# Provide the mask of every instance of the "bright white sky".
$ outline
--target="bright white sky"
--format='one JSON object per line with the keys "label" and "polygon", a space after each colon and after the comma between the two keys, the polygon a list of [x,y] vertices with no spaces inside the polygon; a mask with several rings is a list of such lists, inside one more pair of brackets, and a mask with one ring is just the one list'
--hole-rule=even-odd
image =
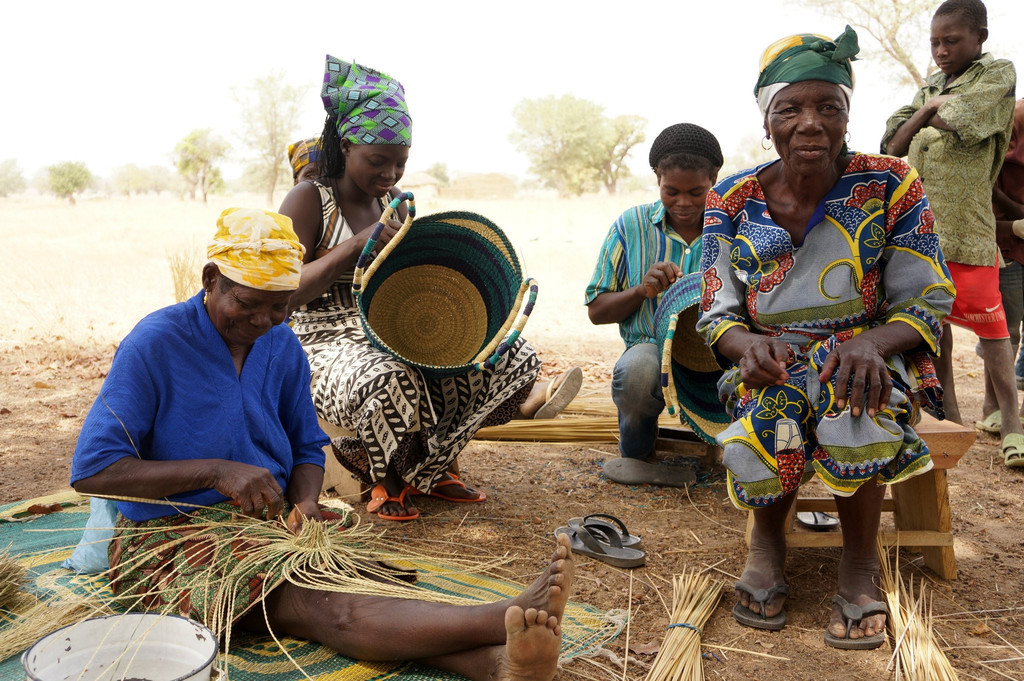
{"label": "bright white sky", "polygon": [[[507,140],[514,126],[511,110],[522,99],[567,93],[597,102],[611,115],[638,114],[648,118],[647,141],[631,155],[631,167],[642,172],[650,142],[664,126],[683,121],[699,123],[718,135],[727,156],[762,134],[752,91],[760,52],[772,40],[795,32],[841,33],[845,21],[808,11],[784,0],[571,2],[523,0],[503,2],[386,1],[282,2],[213,0],[165,2],[5,2],[0,50],[0,159],[16,158],[27,177],[55,161],[82,160],[100,176],[125,163],[169,165],[172,147],[193,128],[212,128],[234,146],[234,158],[225,175],[236,175],[245,153],[237,131],[241,112],[231,92],[272,71],[281,69],[289,82],[309,88],[299,138],[319,133],[324,117],[319,95],[325,52],[389,72],[404,83],[414,122],[414,141],[409,170],[423,169],[440,160],[452,171],[501,171],[524,176],[529,165]],[[859,60],[850,127],[853,149],[875,152],[888,113],[912,98],[913,90],[886,75],[897,67],[877,60]],[[1024,1],[989,0],[990,51],[1024,66],[1024,43],[1015,39],[1024,23]],[[927,43],[922,39],[919,63],[928,63]]]}

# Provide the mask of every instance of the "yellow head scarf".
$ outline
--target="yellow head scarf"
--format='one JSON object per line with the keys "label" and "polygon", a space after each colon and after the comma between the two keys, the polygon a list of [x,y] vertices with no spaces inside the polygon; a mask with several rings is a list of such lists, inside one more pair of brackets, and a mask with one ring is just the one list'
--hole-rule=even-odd
{"label": "yellow head scarf", "polygon": [[229,208],[222,212],[217,223],[217,231],[207,250],[207,257],[217,265],[221,273],[234,282],[256,289],[271,291],[296,290],[299,285],[302,261],[305,250],[292,228],[292,222],[289,217],[272,212],[255,209]]}

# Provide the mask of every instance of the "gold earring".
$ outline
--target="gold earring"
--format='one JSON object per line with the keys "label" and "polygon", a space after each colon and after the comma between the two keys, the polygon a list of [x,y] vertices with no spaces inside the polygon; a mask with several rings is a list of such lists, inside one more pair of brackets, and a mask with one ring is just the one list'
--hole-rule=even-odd
{"label": "gold earring", "polygon": [[203,304],[206,305],[206,304],[208,300],[208,296],[209,292],[207,291],[204,292]]}
{"label": "gold earring", "polygon": [[[769,135],[767,133],[761,141],[761,147],[766,151],[773,149],[773,143]],[[766,146],[764,145],[767,140],[768,145]]]}

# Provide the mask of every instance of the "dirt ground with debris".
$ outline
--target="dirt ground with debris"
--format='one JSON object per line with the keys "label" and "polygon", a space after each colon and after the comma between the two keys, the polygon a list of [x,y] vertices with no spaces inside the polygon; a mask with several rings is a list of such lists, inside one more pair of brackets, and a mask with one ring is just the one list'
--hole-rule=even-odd
{"label": "dirt ground with debris", "polygon": [[[696,467],[699,482],[690,489],[618,486],[602,476],[601,463],[615,454],[615,445],[558,445],[473,442],[459,459],[464,478],[489,494],[484,504],[448,504],[431,498],[416,501],[424,513],[421,521],[387,526],[390,536],[428,542],[450,542],[466,555],[511,555],[514,572],[524,581],[540,567],[552,548],[552,531],[571,517],[597,512],[614,514],[645,540],[647,566],[632,571],[616,569],[586,558],[579,558],[574,599],[605,609],[629,610],[631,626],[595,661],[572,661],[560,676],[644,678],[662,640],[668,620],[672,576],[688,568],[707,568],[727,586],[741,573],[745,555],[743,532],[746,517],[728,502],[722,468],[690,458],[681,464]],[[920,556],[903,550],[899,567],[905,579],[923,580],[932,595],[936,634],[962,679],[1024,679],[1024,602],[1022,555],[1024,540],[1024,472],[1003,467],[996,439],[982,435],[949,477],[959,578],[946,583],[921,565]],[[114,347],[79,346],[54,340],[18,342],[0,357],[0,504],[66,489],[75,438],[109,366]],[[728,613],[734,601],[729,587],[704,630],[706,648],[705,675],[707,679],[883,679],[891,676],[889,646],[870,652],[845,652],[826,647],[822,638],[836,579],[839,549],[793,549],[788,560],[788,622],[783,632],[771,633],[740,627]],[[606,392],[617,348],[583,343],[576,347],[544,348],[547,372],[577,363],[585,370],[585,392]],[[981,365],[968,341],[958,342],[956,354],[963,414],[972,421],[980,416]]]}

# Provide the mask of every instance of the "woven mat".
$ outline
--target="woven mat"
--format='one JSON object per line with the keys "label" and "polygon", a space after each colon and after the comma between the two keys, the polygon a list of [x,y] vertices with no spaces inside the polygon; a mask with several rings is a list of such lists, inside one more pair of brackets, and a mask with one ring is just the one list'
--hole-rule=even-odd
{"label": "woven mat", "polygon": [[[108,590],[105,577],[75,575],[61,566],[79,540],[88,516],[88,501],[71,492],[0,506],[0,550],[7,548],[30,571],[31,591],[43,599],[50,599],[74,592],[100,592]],[[368,681],[382,679],[409,681],[457,681],[464,677],[412,663],[363,663],[339,655],[319,644],[283,637],[282,643],[310,677],[318,681]],[[235,633],[227,660],[229,678],[233,681],[296,681],[306,678],[285,656],[271,637]],[[570,603],[563,619],[563,660],[582,654],[614,638],[623,625],[613,625],[603,612],[591,607]],[[512,583],[481,575],[433,575],[423,571],[420,566],[420,584],[434,590],[491,602],[518,593],[523,587]],[[0,662],[0,681],[20,681],[25,678],[19,655]],[[59,504],[62,510],[46,515],[34,515],[27,510],[32,504],[43,505]],[[0,638],[10,617],[0,611]]]}

